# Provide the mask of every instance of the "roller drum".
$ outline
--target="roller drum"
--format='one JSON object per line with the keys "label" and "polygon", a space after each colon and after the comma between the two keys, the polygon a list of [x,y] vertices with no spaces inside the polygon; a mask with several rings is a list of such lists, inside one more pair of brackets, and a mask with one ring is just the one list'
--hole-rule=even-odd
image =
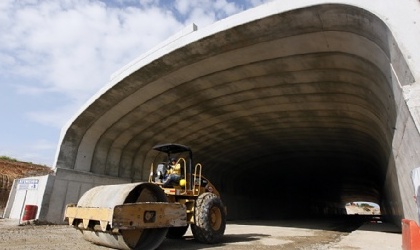
{"label": "roller drum", "polygon": [[[79,207],[115,208],[115,206],[129,203],[142,202],[167,202],[166,196],[162,189],[158,186],[150,183],[129,183],[131,184],[112,185],[98,186],[91,189],[84,194],[80,199],[77,205]],[[120,230],[116,233],[108,230],[104,232],[100,231],[81,230],[85,239],[99,245],[120,249],[156,249],[162,242],[167,234],[168,228],[154,228],[150,229]]]}

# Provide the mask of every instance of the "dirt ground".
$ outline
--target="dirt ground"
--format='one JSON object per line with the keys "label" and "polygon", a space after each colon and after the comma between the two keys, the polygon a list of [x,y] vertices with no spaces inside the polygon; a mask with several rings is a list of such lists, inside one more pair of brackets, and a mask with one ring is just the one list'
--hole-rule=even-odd
{"label": "dirt ground", "polygon": [[[228,223],[223,240],[220,244],[212,245],[201,244],[193,239],[190,229],[186,234],[183,239],[175,240],[166,239],[159,248],[161,250],[166,249],[170,250],[179,249],[229,249],[233,250],[246,249],[304,249],[333,250],[344,249],[352,250],[359,249],[401,249],[401,234],[395,226],[384,223],[374,223],[366,222],[360,227],[361,223],[355,220],[341,219],[334,219],[286,220],[280,221],[240,221]],[[0,249],[41,249],[45,250],[66,249],[77,249],[96,250],[109,248],[95,245],[83,239],[80,232],[69,226],[65,225],[30,225],[18,226],[18,220],[0,219]]]}

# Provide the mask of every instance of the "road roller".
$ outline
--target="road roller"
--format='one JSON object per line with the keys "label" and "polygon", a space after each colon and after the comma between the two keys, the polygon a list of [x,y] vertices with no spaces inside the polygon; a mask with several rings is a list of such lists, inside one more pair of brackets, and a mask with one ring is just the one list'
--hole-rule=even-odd
{"label": "road roller", "polygon": [[80,231],[85,239],[96,244],[118,249],[157,249],[165,238],[181,239],[190,226],[195,240],[203,243],[212,244],[220,242],[225,231],[227,210],[221,199],[220,194],[212,183],[202,175],[202,167],[201,163],[193,164],[192,150],[188,146],[172,143],[167,143],[154,146],[156,155],[152,161],[148,181],[135,183],[97,186],[85,192],[76,204],[68,204],[65,209],[64,220]]}

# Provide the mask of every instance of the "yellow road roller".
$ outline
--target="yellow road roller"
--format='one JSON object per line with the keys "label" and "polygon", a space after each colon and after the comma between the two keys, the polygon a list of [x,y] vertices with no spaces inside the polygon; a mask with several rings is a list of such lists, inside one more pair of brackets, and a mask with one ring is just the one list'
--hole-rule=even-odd
{"label": "yellow road roller", "polygon": [[64,219],[82,233],[85,239],[99,245],[120,249],[156,249],[166,237],[171,238],[182,238],[190,225],[194,238],[201,242],[211,244],[220,242],[226,228],[226,209],[216,188],[202,174],[202,166],[199,162],[193,166],[192,157],[192,151],[188,146],[172,143],[168,143],[152,147],[158,152],[151,165],[149,178],[148,182],[131,183],[118,185],[106,185],[94,187],[86,192],[79,200],[77,204],[68,204],[65,211]]}

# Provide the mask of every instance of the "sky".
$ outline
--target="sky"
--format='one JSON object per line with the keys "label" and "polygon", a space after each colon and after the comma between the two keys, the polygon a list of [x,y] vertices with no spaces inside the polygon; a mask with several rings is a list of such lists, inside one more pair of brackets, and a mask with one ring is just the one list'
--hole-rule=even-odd
{"label": "sky", "polygon": [[131,61],[194,22],[199,28],[207,26],[219,20],[264,3],[268,0],[142,0],[0,0],[0,146],[0,156],[6,156],[19,160],[53,167],[62,129],[92,96],[107,84],[112,74]]}

